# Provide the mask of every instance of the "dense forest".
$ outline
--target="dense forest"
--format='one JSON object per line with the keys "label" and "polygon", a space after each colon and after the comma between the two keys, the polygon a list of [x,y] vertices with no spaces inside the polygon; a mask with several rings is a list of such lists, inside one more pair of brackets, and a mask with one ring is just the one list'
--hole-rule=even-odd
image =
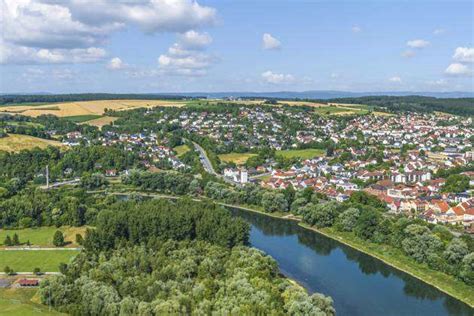
{"label": "dense forest", "polygon": [[354,104],[367,104],[365,105],[381,108],[394,112],[403,112],[407,111],[420,112],[430,112],[437,111],[465,116],[474,116],[474,98],[439,98],[419,96],[366,96],[368,97],[345,98],[337,98],[329,100],[321,100],[321,102],[347,103]]}
{"label": "dense forest", "polygon": [[183,200],[176,203],[162,200],[154,200],[141,203],[125,202],[99,214],[96,228],[87,232],[84,242],[85,249],[71,263],[60,266],[63,275],[50,278],[41,283],[40,294],[43,303],[73,315],[238,315],[335,315],[331,299],[320,294],[308,295],[303,289],[281,276],[275,261],[258,250],[246,247],[250,227],[240,219],[232,218],[229,212],[214,205]]}

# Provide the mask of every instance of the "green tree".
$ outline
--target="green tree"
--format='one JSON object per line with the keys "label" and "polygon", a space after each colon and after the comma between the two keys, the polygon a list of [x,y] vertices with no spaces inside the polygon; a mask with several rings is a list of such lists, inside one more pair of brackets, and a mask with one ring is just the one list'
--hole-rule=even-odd
{"label": "green tree", "polygon": [[379,212],[371,208],[363,209],[357,221],[356,226],[354,230],[356,235],[361,238],[366,240],[371,239],[374,235],[377,229],[377,227],[380,221],[380,216]]}
{"label": "green tree", "polygon": [[402,247],[406,254],[412,257],[417,261],[421,263],[425,262],[425,263],[429,262],[433,255],[437,255],[443,248],[443,244],[439,237],[435,235],[433,235],[427,227],[415,224],[411,224],[405,228],[405,233],[407,237],[402,241]]}
{"label": "green tree", "polygon": [[8,235],[7,235],[4,241],[4,245],[6,246],[10,246],[14,245],[12,243],[11,237]]}
{"label": "green tree", "polygon": [[463,192],[469,189],[469,182],[470,180],[468,176],[457,174],[453,174],[448,176],[444,185],[442,188],[442,192],[449,192],[458,193]]}
{"label": "green tree", "polygon": [[57,247],[61,247],[64,246],[65,242],[63,234],[61,231],[57,230],[54,235],[53,238],[53,245]]}
{"label": "green tree", "polygon": [[357,221],[360,215],[360,211],[356,208],[349,208],[339,215],[337,221],[337,225],[338,229],[345,231],[351,231],[356,227],[357,223]]}
{"label": "green tree", "polygon": [[269,192],[265,192],[262,197],[262,205],[267,212],[283,211],[284,212],[288,210],[288,203],[286,199],[284,194],[280,193]]}
{"label": "green tree", "polygon": [[19,237],[15,232],[12,239],[12,245],[16,245],[14,246],[20,245],[20,242]]}
{"label": "green tree", "polygon": [[449,244],[443,254],[448,263],[453,264],[457,264],[461,262],[463,258],[467,255],[469,251],[467,246],[465,242],[462,240],[458,238],[454,238]]}
{"label": "green tree", "polygon": [[76,234],[76,235],[75,239],[77,244],[80,245],[82,245],[84,241],[83,236],[80,234]]}
{"label": "green tree", "polygon": [[474,252],[469,253],[471,254],[466,255],[462,261],[461,269],[459,275],[462,280],[466,283],[470,285],[474,285]]}

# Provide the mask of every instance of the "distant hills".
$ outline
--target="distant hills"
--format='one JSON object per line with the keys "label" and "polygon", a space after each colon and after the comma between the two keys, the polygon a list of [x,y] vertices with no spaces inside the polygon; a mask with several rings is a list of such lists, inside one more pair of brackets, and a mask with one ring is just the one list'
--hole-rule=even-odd
{"label": "distant hills", "polygon": [[115,96],[120,95],[135,96],[174,96],[197,97],[220,98],[236,97],[265,98],[294,99],[320,99],[349,98],[369,96],[421,96],[441,98],[474,98],[474,92],[457,91],[449,92],[431,92],[409,91],[393,91],[371,92],[354,92],[346,91],[324,90],[312,90],[299,92],[291,91],[267,92],[250,92],[246,91],[236,92],[185,92],[181,93],[177,92],[163,93],[145,93],[141,94],[125,93],[121,94],[115,93],[89,93],[67,94],[58,94],[45,92],[31,93],[0,93],[0,96],[15,96],[13,95],[23,96],[42,95],[40,96],[57,95],[82,95]]}
{"label": "distant hills", "polygon": [[188,97],[206,96],[210,98],[241,97],[266,98],[297,99],[327,99],[356,97],[373,96],[421,96],[441,98],[470,98],[474,97],[474,92],[463,92],[459,91],[451,92],[416,92],[410,91],[398,92],[394,91],[378,92],[356,92],[342,91],[320,90],[315,90],[311,91],[296,92],[292,91],[268,92],[204,92],[182,93],[172,93],[175,95],[190,96]]}

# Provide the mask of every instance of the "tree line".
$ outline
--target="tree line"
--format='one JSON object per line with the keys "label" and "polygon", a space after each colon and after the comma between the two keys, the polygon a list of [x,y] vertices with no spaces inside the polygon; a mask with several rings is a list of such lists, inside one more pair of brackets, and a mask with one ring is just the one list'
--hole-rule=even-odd
{"label": "tree line", "polygon": [[146,94],[119,94],[97,93],[85,93],[83,94],[56,94],[34,95],[0,95],[0,105],[4,105],[22,103],[46,103],[63,102],[82,101],[105,100],[135,99],[138,100],[160,100],[164,99],[169,100],[178,100],[189,99],[182,96],[176,95]]}
{"label": "tree line", "polygon": [[408,111],[413,112],[432,112],[437,111],[449,113],[457,115],[468,116],[474,116],[474,98],[440,98],[420,96],[366,96],[368,97],[345,98],[339,98],[328,100],[324,100],[324,102],[363,104],[380,108],[386,109],[393,112],[404,112]]}

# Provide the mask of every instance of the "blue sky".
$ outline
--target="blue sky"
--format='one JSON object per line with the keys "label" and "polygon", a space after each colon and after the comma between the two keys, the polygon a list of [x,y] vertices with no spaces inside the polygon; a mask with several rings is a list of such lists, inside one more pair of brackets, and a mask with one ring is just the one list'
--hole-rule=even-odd
{"label": "blue sky", "polygon": [[105,0],[2,0],[2,21],[3,34],[0,44],[0,89],[2,93],[25,92],[152,92],[326,90],[368,91],[474,91],[473,70],[474,56],[473,5],[472,1],[260,1],[244,1],[139,0],[116,2]]}

